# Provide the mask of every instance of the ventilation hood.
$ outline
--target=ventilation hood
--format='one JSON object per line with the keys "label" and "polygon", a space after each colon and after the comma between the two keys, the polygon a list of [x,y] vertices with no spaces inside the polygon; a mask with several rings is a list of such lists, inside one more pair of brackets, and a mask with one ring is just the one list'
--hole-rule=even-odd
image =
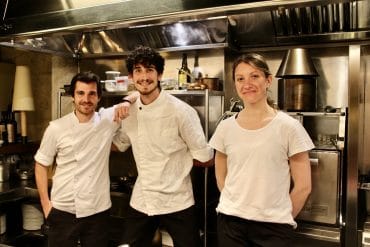
{"label": "ventilation hood", "polygon": [[112,56],[124,54],[138,44],[148,45],[159,50],[178,50],[226,47],[237,49],[282,46],[308,43],[341,42],[370,39],[370,7],[369,0],[349,1],[286,0],[256,1],[222,0],[100,0],[5,0],[0,2],[0,11],[3,17],[0,23],[0,45],[82,58],[98,56]]}
{"label": "ventilation hood", "polygon": [[276,77],[284,78],[297,77],[317,77],[318,73],[311,58],[307,49],[299,48],[295,48],[287,51],[280,66],[276,75]]}

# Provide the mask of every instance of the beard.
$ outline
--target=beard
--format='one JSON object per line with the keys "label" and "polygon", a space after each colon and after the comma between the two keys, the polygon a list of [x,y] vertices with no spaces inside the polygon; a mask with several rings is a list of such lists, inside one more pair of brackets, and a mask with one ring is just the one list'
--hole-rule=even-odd
{"label": "beard", "polygon": [[135,83],[138,85],[136,86],[135,86],[137,91],[142,95],[149,95],[156,91],[156,90],[160,88],[158,87],[159,83],[153,87],[151,86],[154,86],[154,82],[152,81],[149,82],[148,81],[146,86],[141,85],[143,84]]}
{"label": "beard", "polygon": [[96,108],[96,105],[92,104],[94,103],[89,102],[87,103],[81,103],[77,105],[75,105],[75,110],[78,112],[83,115],[90,115],[94,113]]}

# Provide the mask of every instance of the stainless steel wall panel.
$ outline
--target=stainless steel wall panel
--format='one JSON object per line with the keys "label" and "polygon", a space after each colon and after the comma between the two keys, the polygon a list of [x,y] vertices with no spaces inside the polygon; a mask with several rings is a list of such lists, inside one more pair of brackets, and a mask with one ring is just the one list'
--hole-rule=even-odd
{"label": "stainless steel wall panel", "polygon": [[358,242],[358,234],[357,230],[358,222],[358,179],[359,143],[360,138],[359,134],[359,130],[361,127],[360,117],[361,113],[359,108],[360,102],[360,64],[361,50],[359,45],[351,45],[349,48],[349,63],[348,67],[349,77],[349,86],[348,91],[349,99],[348,122],[347,160],[346,167],[346,198],[345,231],[345,237],[344,242],[345,246],[357,246]]}

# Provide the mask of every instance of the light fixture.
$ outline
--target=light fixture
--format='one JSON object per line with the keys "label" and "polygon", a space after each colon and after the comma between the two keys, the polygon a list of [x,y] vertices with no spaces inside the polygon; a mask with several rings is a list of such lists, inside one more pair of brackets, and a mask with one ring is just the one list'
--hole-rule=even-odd
{"label": "light fixture", "polygon": [[12,105],[13,111],[20,111],[21,131],[22,143],[27,143],[27,122],[26,111],[34,111],[34,103],[31,84],[31,77],[29,68],[26,66],[16,66],[16,67],[13,96],[13,101]]}

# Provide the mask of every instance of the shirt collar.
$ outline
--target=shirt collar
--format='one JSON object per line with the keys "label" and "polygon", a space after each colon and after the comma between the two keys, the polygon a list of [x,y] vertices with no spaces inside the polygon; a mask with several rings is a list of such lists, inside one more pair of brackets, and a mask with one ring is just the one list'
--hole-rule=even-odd
{"label": "shirt collar", "polygon": [[[74,110],[71,115],[72,115],[72,118],[73,124],[80,124],[79,120],[76,115]],[[98,113],[94,112],[94,114],[90,119],[89,121],[84,124],[89,123],[93,123],[96,117],[96,114]]]}
{"label": "shirt collar", "polygon": [[158,97],[152,102],[150,104],[144,105],[141,100],[139,96],[139,99],[137,100],[138,104],[138,107],[140,110],[145,109],[145,110],[149,110],[157,108],[157,107],[162,105],[162,103],[165,99],[165,94],[167,94],[162,89]]}

